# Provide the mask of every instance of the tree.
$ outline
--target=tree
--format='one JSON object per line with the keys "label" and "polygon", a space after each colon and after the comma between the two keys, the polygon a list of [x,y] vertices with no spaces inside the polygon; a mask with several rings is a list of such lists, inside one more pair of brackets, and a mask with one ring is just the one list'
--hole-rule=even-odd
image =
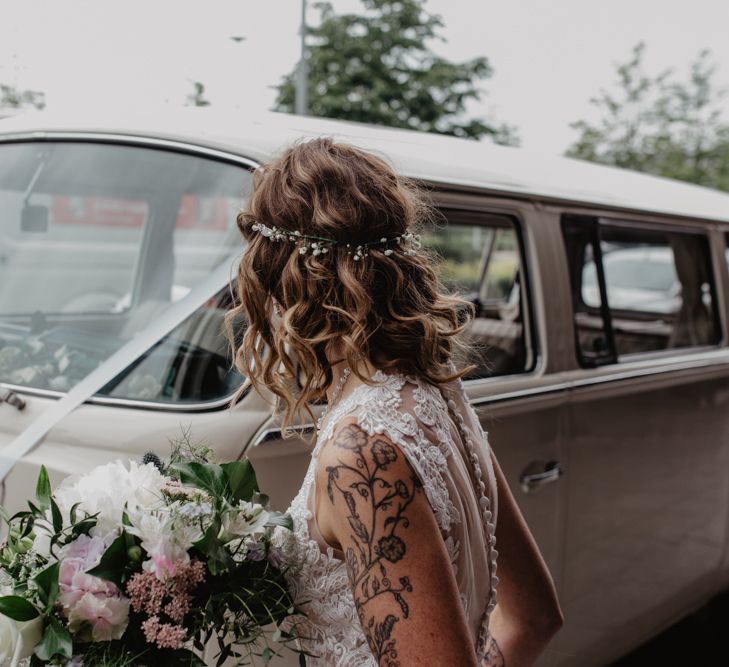
{"label": "tree", "polygon": [[617,67],[618,80],[615,92],[601,90],[599,96],[591,98],[590,102],[602,112],[602,118],[595,124],[582,120],[570,124],[580,132],[579,139],[565,152],[568,156],[674,178],[729,191],[729,122],[724,116],[723,99],[727,93],[727,89],[717,89],[712,81],[717,67],[709,62],[710,51],[703,49],[691,65],[688,79],[679,80],[671,67],[652,77],[645,73],[642,61],[646,45],[641,41],[634,47],[629,61]]}
{"label": "tree", "polygon": [[205,94],[205,88],[204,84],[198,81],[193,81],[194,91],[188,95],[185,106],[195,106],[200,107],[205,106],[209,106],[210,104],[209,100],[205,99],[204,92]]}
{"label": "tree", "polygon": [[17,87],[5,84],[0,84],[0,109],[19,109],[29,106],[39,109],[43,109],[46,105],[45,100],[45,94],[39,91],[18,89]]}
{"label": "tree", "polygon": [[[330,2],[319,2],[314,5],[320,12],[319,26],[307,28],[310,43],[307,49],[309,114],[314,115],[472,138],[488,135],[498,143],[515,145],[518,141],[514,128],[502,124],[496,125],[482,119],[463,119],[467,100],[480,100],[482,92],[476,85],[479,80],[490,78],[493,72],[487,58],[481,57],[462,63],[453,63],[434,54],[428,47],[428,42],[440,38],[436,31],[443,26],[440,16],[427,13],[419,0],[362,0],[366,13],[336,15]],[[296,68],[279,84],[275,110],[289,112],[294,111]]]}

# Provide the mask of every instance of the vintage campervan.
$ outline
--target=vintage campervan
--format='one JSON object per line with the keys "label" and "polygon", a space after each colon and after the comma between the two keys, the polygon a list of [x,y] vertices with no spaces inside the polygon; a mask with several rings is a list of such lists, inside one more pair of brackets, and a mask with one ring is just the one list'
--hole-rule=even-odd
{"label": "vintage campervan", "polygon": [[3,503],[15,510],[29,494],[41,463],[54,481],[115,458],[137,457],[151,449],[164,453],[168,440],[183,429],[216,448],[221,458],[250,456],[275,506],[284,509],[300,484],[310,451],[301,440],[283,439],[269,402],[250,390],[233,410],[228,401],[244,379],[232,370],[219,325],[230,302],[229,279],[243,248],[234,217],[250,187],[250,170],[300,136],[330,135],[382,153],[402,172],[426,183],[443,216],[422,238],[440,250],[443,282],[472,298],[479,314],[468,333],[486,356],[464,383],[513,490],[556,580],[566,621],[540,664],[567,667],[604,666],[729,586],[729,350],[727,346],[729,196],[697,186],[483,142],[291,115],[222,113],[209,109],[167,109],[136,115],[116,113],[29,113],[0,121],[0,457]]}

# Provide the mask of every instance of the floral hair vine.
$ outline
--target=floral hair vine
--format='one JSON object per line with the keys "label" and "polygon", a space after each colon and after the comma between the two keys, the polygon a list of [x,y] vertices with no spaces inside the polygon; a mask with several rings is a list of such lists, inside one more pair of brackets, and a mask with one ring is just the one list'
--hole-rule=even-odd
{"label": "floral hair vine", "polygon": [[[402,249],[405,255],[414,255],[422,245],[419,234],[408,232],[389,238],[383,237],[378,240],[352,246],[352,244],[332,239],[313,235],[303,234],[297,230],[293,231],[286,230],[259,222],[251,224],[251,229],[274,241],[289,240],[299,242],[299,254],[306,254],[311,248],[311,254],[315,256],[326,254],[331,246],[344,244],[348,248],[347,254],[352,256],[354,260],[359,260],[363,257],[368,255],[369,248],[373,246],[386,245],[390,242],[397,242],[400,246],[409,242],[410,247]],[[394,248],[386,248],[382,253],[388,256],[394,253]]]}

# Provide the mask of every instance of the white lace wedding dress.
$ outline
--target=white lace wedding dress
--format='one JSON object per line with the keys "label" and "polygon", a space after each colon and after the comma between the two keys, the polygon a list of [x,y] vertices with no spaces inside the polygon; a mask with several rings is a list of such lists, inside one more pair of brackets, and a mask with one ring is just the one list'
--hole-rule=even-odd
{"label": "white lace wedding dress", "polygon": [[355,415],[359,426],[370,434],[383,433],[399,446],[420,478],[448,550],[477,655],[481,665],[488,649],[490,613],[495,605],[497,579],[496,572],[495,526],[497,509],[496,484],[486,435],[468,401],[461,381],[457,380],[441,391],[416,377],[378,370],[371,378],[382,384],[375,387],[361,384],[334,406],[322,425],[303,484],[288,510],[294,520],[294,533],[298,552],[297,565],[287,574],[294,599],[307,614],[297,631],[308,638],[300,644],[317,658],[307,658],[307,664],[319,667],[377,667],[377,663],[367,643],[356,611],[342,554],[326,543],[318,530],[314,515],[314,478],[318,453],[339,420],[348,415]]}

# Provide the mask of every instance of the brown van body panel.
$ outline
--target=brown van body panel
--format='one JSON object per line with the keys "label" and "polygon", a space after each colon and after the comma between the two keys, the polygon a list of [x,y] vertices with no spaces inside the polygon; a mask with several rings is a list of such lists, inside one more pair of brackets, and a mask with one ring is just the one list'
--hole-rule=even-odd
{"label": "brown van body panel", "polygon": [[[722,340],[726,342],[727,275],[718,223],[590,207],[561,205],[481,193],[438,191],[437,203],[445,208],[463,208],[515,215],[522,226],[530,283],[527,297],[537,333],[537,363],[533,372],[466,382],[467,389],[497,456],[554,577],[566,622],[538,664],[571,667],[607,664],[655,634],[729,585],[729,475],[729,352],[723,344],[705,350],[671,351],[600,368],[580,368],[575,349],[569,283],[560,227],[561,214],[570,212],[658,225],[679,225],[706,230],[710,237],[721,317]],[[557,482],[529,494],[520,489],[520,477],[531,463],[558,460],[566,474]],[[277,479],[276,458],[262,456],[270,443],[251,453],[262,479]],[[302,473],[307,457],[301,456]]]}

